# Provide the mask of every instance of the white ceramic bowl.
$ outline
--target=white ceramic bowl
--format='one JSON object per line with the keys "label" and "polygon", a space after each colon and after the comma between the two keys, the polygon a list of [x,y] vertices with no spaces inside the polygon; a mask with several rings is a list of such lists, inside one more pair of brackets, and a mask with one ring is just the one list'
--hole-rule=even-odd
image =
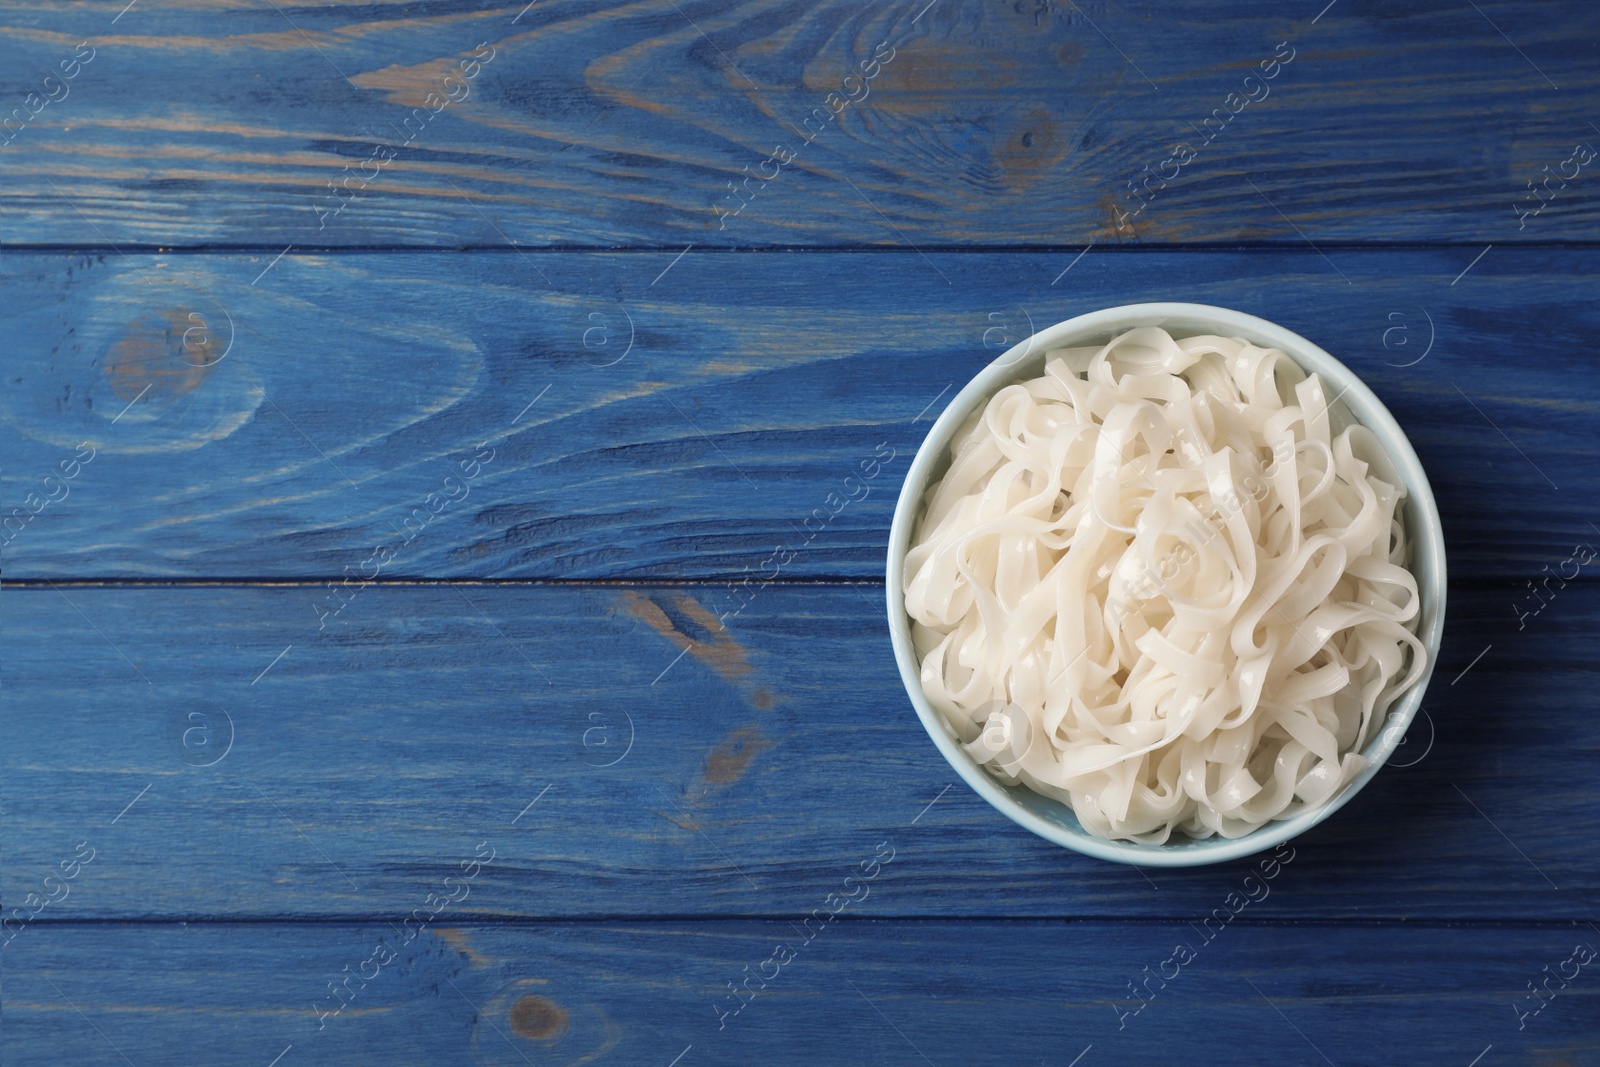
{"label": "white ceramic bowl", "polygon": [[[932,427],[910,467],[893,517],[887,563],[887,606],[894,651],[905,688],[925,729],[950,765],[983,798],[1021,826],[1059,845],[1107,860],[1154,866],[1188,866],[1227,861],[1262,851],[1303,833],[1333,814],[1370,781],[1402,739],[1419,706],[1438,656],[1446,599],[1445,554],[1440,520],[1430,485],[1410,443],[1388,410],[1348,368],[1305,338],[1263,319],[1228,309],[1188,303],[1147,303],[1110,308],[1078,316],[1037,332],[993,361],[956,395]],[[1020,786],[1005,786],[967,754],[941,715],[925,699],[919,681],[920,663],[911,640],[910,621],[904,609],[904,561],[927,487],[948,468],[950,440],[966,418],[1004,385],[1041,376],[1048,349],[1104,344],[1117,335],[1140,326],[1159,326],[1178,337],[1213,334],[1245,339],[1259,346],[1280,349],[1306,371],[1320,373],[1331,392],[1381,441],[1408,491],[1403,513],[1411,551],[1410,567],[1419,582],[1420,612],[1417,635],[1429,652],[1428,668],[1418,682],[1390,706],[1384,728],[1363,750],[1370,764],[1324,806],[1264,826],[1240,838],[1178,839],[1159,846],[1109,841],[1085,832],[1070,807]]]}

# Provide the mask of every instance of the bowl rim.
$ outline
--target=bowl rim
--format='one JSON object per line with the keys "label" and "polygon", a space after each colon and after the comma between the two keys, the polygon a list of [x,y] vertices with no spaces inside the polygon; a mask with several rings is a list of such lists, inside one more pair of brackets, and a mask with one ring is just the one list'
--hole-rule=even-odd
{"label": "bowl rim", "polygon": [[[1311,829],[1340,809],[1374,777],[1400,743],[1414,717],[1437,664],[1446,606],[1446,563],[1442,527],[1432,488],[1408,438],[1387,408],[1353,371],[1307,338],[1265,319],[1228,308],[1185,302],[1149,302],[1115,306],[1081,314],[1037,331],[983,367],[946,405],[920,444],[904,480],[893,515],[886,561],[886,600],[892,645],[902,682],[923,727],[952,768],[986,801],[1020,826],[1060,846],[1104,860],[1143,866],[1179,867],[1225,862],[1270,849]],[[1357,420],[1377,436],[1407,487],[1412,570],[1419,583],[1419,637],[1430,660],[1416,683],[1389,705],[1382,730],[1362,750],[1369,764],[1324,805],[1265,825],[1241,837],[1187,840],[1177,845],[1148,845],[1104,839],[1051,821],[1026,808],[965,752],[920,690],[920,662],[911,643],[909,619],[904,610],[903,564],[932,468],[945,457],[951,438],[972,411],[1006,384],[1040,375],[1046,350],[1084,342],[1098,334],[1116,335],[1139,326],[1164,326],[1170,323],[1184,336],[1212,332],[1279,349],[1304,370],[1323,375]],[[1046,803],[1062,803],[1035,793]]]}

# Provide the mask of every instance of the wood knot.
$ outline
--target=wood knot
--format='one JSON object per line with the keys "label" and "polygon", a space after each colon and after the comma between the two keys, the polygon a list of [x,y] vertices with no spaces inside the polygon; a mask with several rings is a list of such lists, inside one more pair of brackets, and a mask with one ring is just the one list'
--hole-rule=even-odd
{"label": "wood knot", "polygon": [[708,753],[705,765],[705,778],[708,783],[729,784],[738,781],[745,773],[756,756],[766,749],[772,747],[772,742],[766,739],[754,727],[746,727],[734,731]]}
{"label": "wood knot", "polygon": [[134,320],[107,353],[103,372],[113,392],[128,403],[152,390],[161,398],[171,399],[188,394],[200,386],[231,343],[228,324],[212,322],[200,311],[169,307]]}
{"label": "wood knot", "polygon": [[1066,156],[1069,146],[1048,109],[1036,105],[1006,124],[1012,128],[1004,132],[1004,139],[998,146],[994,156],[999,180],[1011,191],[1020,192],[1029,188],[1053,172]]}
{"label": "wood knot", "polygon": [[510,1027],[515,1034],[526,1039],[542,1041],[553,1041],[565,1034],[569,1025],[568,1013],[558,1005],[548,999],[534,995],[525,995],[514,1002],[509,1013]]}

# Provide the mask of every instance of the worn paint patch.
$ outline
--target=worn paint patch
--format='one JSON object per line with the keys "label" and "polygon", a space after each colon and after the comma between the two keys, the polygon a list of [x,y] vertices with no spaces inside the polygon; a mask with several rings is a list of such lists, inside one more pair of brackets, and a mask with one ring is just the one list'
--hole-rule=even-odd
{"label": "worn paint patch", "polygon": [[[412,108],[428,107],[437,113],[447,104],[434,110],[429,98],[435,101],[446,99],[444,80],[453,74],[459,84],[469,85],[482,72],[485,61],[480,53],[472,50],[414,64],[398,64],[356,75],[351,81],[357,87],[385,92],[385,102]],[[449,98],[451,104],[465,103],[472,93],[469,88],[467,94],[459,99]],[[492,62],[499,49],[491,49],[487,62]],[[474,72],[467,77],[463,72],[469,70]]]}
{"label": "worn paint patch", "polygon": [[749,675],[752,669],[746,652],[716,616],[687,594],[678,596],[673,603],[677,611],[704,629],[705,636],[697,638],[679,629],[661,606],[646,596],[630,591],[623,594],[629,611],[679,648],[684,650],[728,680],[734,681]]}
{"label": "worn paint patch", "polygon": [[551,1000],[536,995],[524,995],[514,1002],[508,1014],[510,1027],[515,1034],[526,1039],[551,1043],[559,1040],[568,1030],[570,1022],[567,1012]]}
{"label": "worn paint patch", "polygon": [[201,387],[217,360],[214,341],[201,313],[186,309],[168,308],[136,318],[109,348],[104,363],[104,375],[113,392],[128,403],[143,395],[146,400],[181,397]]}
{"label": "worn paint patch", "polygon": [[490,961],[480,953],[470,944],[466,931],[456,927],[434,927],[433,931],[439,938],[466,958],[474,966],[486,966]]}
{"label": "worn paint patch", "polygon": [[[1107,240],[1117,238],[1135,238],[1139,236],[1136,229],[1136,222],[1115,191],[1108,191],[1097,197],[1096,206],[1105,219],[1104,223],[1098,229],[1095,236],[1099,239]],[[1130,215],[1122,225],[1118,225],[1124,214]]]}
{"label": "worn paint patch", "polygon": [[745,774],[755,757],[772,746],[772,742],[764,737],[753,727],[746,727],[734,731],[708,753],[705,762],[705,781],[714,784],[730,784],[738,780]]}

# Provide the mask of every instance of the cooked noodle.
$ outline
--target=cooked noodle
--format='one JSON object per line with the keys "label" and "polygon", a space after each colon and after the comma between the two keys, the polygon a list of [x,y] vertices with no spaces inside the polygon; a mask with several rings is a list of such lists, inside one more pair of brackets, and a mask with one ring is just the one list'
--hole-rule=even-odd
{"label": "cooked noodle", "polygon": [[972,754],[999,778],[1068,803],[1088,832],[1159,845],[1173,835],[1233,837],[1327,802],[1367,764],[1360,750],[1378,733],[1390,702],[1422,675],[1428,655],[1414,633],[1420,600],[1399,515],[1406,491],[1375,436],[1330,402],[1324,384],[1278,351],[1215,335],[1179,339],[1147,326],[1127,332],[1103,347],[1051,350],[1043,377],[1006,386],[968,419],[952,441],[950,469],[929,490],[906,561],[906,607],[919,657],[923,691]]}

